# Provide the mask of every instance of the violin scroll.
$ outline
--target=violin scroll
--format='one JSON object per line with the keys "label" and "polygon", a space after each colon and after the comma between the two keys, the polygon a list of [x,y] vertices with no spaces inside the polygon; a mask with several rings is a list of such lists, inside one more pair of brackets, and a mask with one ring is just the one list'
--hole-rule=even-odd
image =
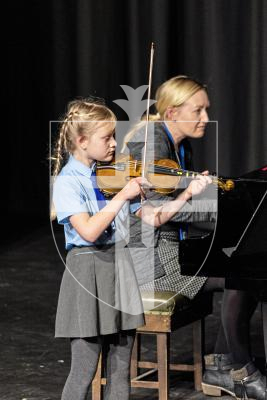
{"label": "violin scroll", "polygon": [[235,187],[235,185],[233,181],[229,179],[228,178],[225,182],[222,178],[215,178],[213,181],[213,183],[217,184],[219,188],[223,191],[227,192],[233,190]]}

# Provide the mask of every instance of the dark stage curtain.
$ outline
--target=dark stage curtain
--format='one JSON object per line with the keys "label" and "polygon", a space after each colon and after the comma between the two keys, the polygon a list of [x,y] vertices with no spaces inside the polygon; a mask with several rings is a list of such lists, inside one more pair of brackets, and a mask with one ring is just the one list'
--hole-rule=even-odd
{"label": "dark stage curtain", "polygon": [[[37,0],[12,4],[13,32],[11,36],[9,81],[12,104],[16,111],[12,110],[13,124],[12,132],[16,141],[16,147],[11,156],[13,167],[12,178],[18,185],[12,184],[10,204],[14,215],[48,215],[48,167],[47,163],[49,120],[56,120],[64,112],[67,102],[75,97],[92,95],[104,98],[120,119],[127,119],[127,115],[112,100],[127,98],[120,85],[136,87],[147,84],[150,42],[154,40],[156,49],[154,62],[152,98],[158,85],[170,77],[181,73],[193,76],[207,84],[211,102],[210,119],[218,121],[219,143],[218,149],[219,161],[219,174],[237,176],[260,167],[267,162],[267,108],[266,104],[267,82],[267,0],[78,0],[73,1],[59,0],[43,2]],[[199,166],[210,166],[211,150],[205,142],[203,147],[197,148],[196,161]]]}

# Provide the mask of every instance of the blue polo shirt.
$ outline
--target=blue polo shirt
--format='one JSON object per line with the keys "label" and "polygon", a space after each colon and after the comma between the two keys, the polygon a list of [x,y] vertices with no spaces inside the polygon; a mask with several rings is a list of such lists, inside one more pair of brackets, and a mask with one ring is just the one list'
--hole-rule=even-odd
{"label": "blue polo shirt", "polygon": [[97,213],[110,200],[105,200],[105,204],[101,204],[100,200],[97,199],[93,184],[92,173],[95,168],[95,163],[90,168],[71,155],[67,163],[56,178],[53,187],[53,202],[56,210],[58,223],[64,225],[65,240],[66,244],[66,249],[69,250],[74,246],[84,246],[110,244],[123,240],[127,240],[129,232],[129,206],[130,212],[135,213],[140,206],[140,199],[132,202],[126,202],[111,224],[111,229],[104,231],[94,243],[84,240],[73,227],[69,220],[70,216],[77,214],[86,212],[91,216]]}

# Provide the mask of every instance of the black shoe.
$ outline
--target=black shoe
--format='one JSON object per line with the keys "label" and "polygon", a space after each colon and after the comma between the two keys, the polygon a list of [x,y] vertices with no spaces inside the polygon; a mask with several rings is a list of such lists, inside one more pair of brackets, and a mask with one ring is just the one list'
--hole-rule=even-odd
{"label": "black shoe", "polygon": [[[231,376],[234,382],[234,387],[235,395],[238,400],[244,400],[242,399],[251,400],[267,400],[266,393],[266,377],[262,375],[260,371],[255,369],[254,365],[250,362],[242,368],[238,370],[231,370]],[[254,372],[250,372],[253,368]]]}
{"label": "black shoe", "polygon": [[210,354],[205,357],[205,372],[203,376],[202,383],[202,390],[205,395],[216,396],[222,396],[222,392],[226,392],[235,398],[234,383],[232,377],[231,379],[230,371],[233,367],[232,359],[230,354]]}

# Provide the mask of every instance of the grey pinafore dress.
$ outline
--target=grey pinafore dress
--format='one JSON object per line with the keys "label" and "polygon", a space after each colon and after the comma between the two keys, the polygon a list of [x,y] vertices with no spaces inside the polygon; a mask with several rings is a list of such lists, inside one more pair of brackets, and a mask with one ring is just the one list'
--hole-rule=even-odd
{"label": "grey pinafore dress", "polygon": [[121,330],[133,329],[144,324],[142,301],[132,264],[127,247],[115,245],[105,245],[101,246],[76,247],[69,251],[66,261],[66,267],[63,276],[59,295],[56,319],[56,337],[90,337],[115,333]]}

